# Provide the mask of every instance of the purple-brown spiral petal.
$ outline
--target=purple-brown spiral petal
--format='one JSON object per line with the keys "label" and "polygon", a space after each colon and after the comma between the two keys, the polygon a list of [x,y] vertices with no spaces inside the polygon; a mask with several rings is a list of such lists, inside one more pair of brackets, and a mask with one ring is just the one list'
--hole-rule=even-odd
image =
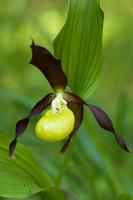
{"label": "purple-brown spiral petal", "polygon": [[69,92],[65,92],[64,95],[64,99],[68,101],[68,102],[75,103],[79,105],[83,105],[83,104],[89,107],[97,122],[100,126],[101,127],[106,130],[112,133],[113,133],[114,136],[119,146],[126,151],[129,152],[129,150],[125,142],[116,132],[113,126],[112,122],[107,114],[100,108],[94,105],[88,104],[81,98],[75,94]]}
{"label": "purple-brown spiral petal", "polygon": [[12,158],[17,142],[18,137],[25,131],[28,125],[30,118],[31,117],[36,115],[39,114],[44,111],[45,108],[47,108],[55,97],[55,94],[53,93],[51,93],[49,94],[39,101],[32,109],[30,113],[26,118],[19,120],[16,124],[15,138],[13,140],[10,144],[9,147],[9,154],[10,158]]}
{"label": "purple-brown spiral petal", "polygon": [[129,150],[125,142],[116,132],[113,126],[112,122],[106,113],[100,108],[94,105],[89,104],[88,107],[89,107],[97,122],[102,128],[110,132],[112,132],[115,137],[116,140],[119,146],[126,151],[129,152]]}
{"label": "purple-brown spiral petal", "polygon": [[68,138],[62,147],[60,151],[62,152],[62,153],[66,151],[71,141],[72,136],[74,135],[80,126],[82,122],[83,118],[83,104],[81,105],[74,103],[72,103],[68,102],[68,106],[71,111],[72,109],[72,113],[73,112],[75,117],[75,121],[74,128],[72,132],[69,136]]}

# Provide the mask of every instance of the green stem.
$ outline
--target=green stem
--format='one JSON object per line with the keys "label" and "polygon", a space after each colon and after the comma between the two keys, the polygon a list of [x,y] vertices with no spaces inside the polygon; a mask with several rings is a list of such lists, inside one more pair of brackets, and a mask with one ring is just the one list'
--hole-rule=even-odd
{"label": "green stem", "polygon": [[65,155],[65,157],[60,170],[56,178],[55,183],[55,187],[59,189],[63,178],[70,162],[72,156],[73,148],[75,140],[75,136],[74,135],[71,141],[71,143]]}

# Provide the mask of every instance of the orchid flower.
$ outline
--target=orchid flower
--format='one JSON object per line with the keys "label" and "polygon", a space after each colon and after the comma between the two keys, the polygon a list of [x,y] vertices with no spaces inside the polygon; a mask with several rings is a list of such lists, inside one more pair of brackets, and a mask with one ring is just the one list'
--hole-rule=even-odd
{"label": "orchid flower", "polygon": [[43,74],[46,78],[53,89],[55,93],[51,93],[42,98],[32,109],[29,115],[16,123],[16,130],[15,137],[10,144],[9,149],[9,155],[12,159],[17,142],[18,137],[25,131],[28,125],[30,118],[41,113],[49,106],[52,108],[45,112],[41,118],[37,123],[35,130],[38,137],[43,140],[52,142],[57,141],[64,140],[62,139],[67,138],[62,148],[61,147],[61,152],[64,152],[68,147],[71,141],[72,137],[81,125],[83,118],[83,106],[87,106],[91,111],[100,127],[112,133],[114,136],[119,146],[126,151],[129,152],[127,145],[124,141],[116,132],[111,121],[106,113],[100,108],[94,105],[90,104],[86,102],[80,97],[73,93],[65,91],[67,84],[67,78],[61,67],[61,60],[56,59],[47,49],[37,45],[33,41],[31,46],[32,52],[32,57],[30,63],[38,68]]}

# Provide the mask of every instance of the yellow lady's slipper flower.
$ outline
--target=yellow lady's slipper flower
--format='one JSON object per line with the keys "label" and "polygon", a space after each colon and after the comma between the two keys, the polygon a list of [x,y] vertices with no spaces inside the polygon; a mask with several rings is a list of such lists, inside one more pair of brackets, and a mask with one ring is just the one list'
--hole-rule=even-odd
{"label": "yellow lady's slipper flower", "polygon": [[38,68],[44,75],[53,89],[55,93],[51,93],[41,99],[32,109],[29,115],[23,119],[17,122],[16,126],[16,130],[15,137],[11,143],[9,147],[9,154],[10,158],[12,157],[16,146],[18,137],[24,132],[28,125],[30,118],[31,117],[41,113],[49,106],[52,108],[46,112],[41,118],[38,122],[36,126],[36,133],[39,138],[48,141],[58,141],[68,137],[60,151],[64,152],[68,147],[72,137],[75,132],[77,131],[81,124],[83,119],[83,105],[87,106],[91,111],[99,125],[104,129],[108,131],[112,132],[119,146],[126,151],[129,151],[125,142],[116,132],[111,121],[108,116],[103,110],[96,106],[87,103],[82,99],[74,93],[66,92],[65,89],[67,85],[67,78],[61,67],[61,61],[55,58],[47,49],[37,45],[33,41],[31,46],[32,50],[32,58],[30,63]]}

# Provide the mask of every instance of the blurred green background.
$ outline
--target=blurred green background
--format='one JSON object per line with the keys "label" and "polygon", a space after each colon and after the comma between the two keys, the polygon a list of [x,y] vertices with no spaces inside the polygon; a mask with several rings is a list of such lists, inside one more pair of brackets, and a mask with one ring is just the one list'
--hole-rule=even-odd
{"label": "blurred green background", "polygon": [[[31,37],[37,43],[48,48],[53,51],[52,41],[58,33],[65,22],[67,11],[67,0],[20,0],[0,0],[0,76],[0,133],[13,137],[14,135],[14,129],[16,121],[26,116],[33,105],[51,90],[47,82],[41,73],[35,68],[28,64],[31,57],[31,51],[29,47],[31,43]],[[128,200],[132,199],[133,193],[133,161],[132,154],[127,154],[119,149],[111,135],[107,134],[97,126],[95,121],[85,108],[85,122],[87,125],[87,130],[83,125],[77,135],[77,139],[74,150],[72,159],[62,183],[62,189],[67,195],[69,200],[88,200],[95,199],[97,200],[105,198],[107,200]],[[103,37],[102,68],[100,83],[95,92],[89,101],[101,107],[107,112],[112,119],[117,129],[125,139],[131,151],[133,151],[133,81],[132,77],[133,71],[133,4],[132,0],[119,0],[117,1],[101,0],[101,6],[105,14]],[[29,147],[40,164],[43,169],[44,169],[55,179],[61,166],[64,157],[58,152],[62,142],[50,144],[46,142],[41,141],[35,137],[34,128],[36,121],[40,117],[35,117],[31,122],[25,134],[20,138],[19,142]]]}

